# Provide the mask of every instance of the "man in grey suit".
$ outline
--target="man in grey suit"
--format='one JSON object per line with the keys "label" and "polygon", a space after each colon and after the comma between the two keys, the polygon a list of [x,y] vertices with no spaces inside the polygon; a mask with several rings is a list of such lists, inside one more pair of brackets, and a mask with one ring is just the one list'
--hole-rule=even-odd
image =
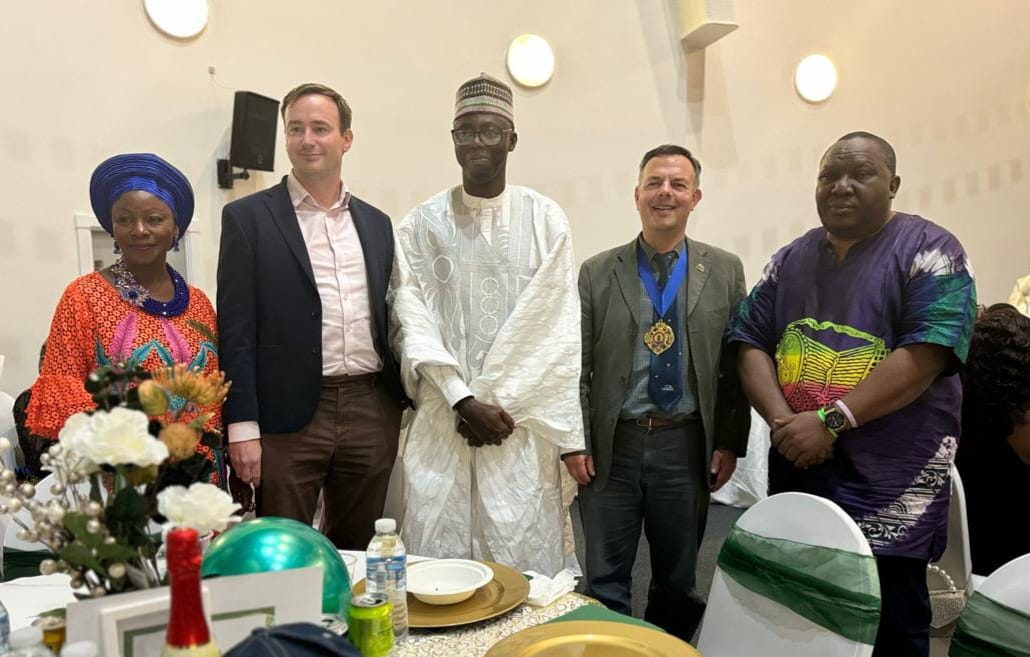
{"label": "man in grey suit", "polygon": [[745,450],[750,422],[749,406],[737,378],[735,352],[723,343],[725,325],[746,293],[741,262],[735,255],[685,237],[687,218],[700,200],[700,164],[686,148],[666,144],[649,151],[642,160],[635,198],[643,232],[632,242],[594,256],[584,263],[578,276],[582,308],[583,357],[581,395],[586,431],[586,453],[566,456],[566,466],[581,485],[579,495],[586,542],[587,592],[615,611],[630,614],[631,573],[642,525],[650,545],[652,574],[645,619],[682,638],[690,640],[705,608],[694,594],[696,556],[705,526],[710,493],[725,484]]}

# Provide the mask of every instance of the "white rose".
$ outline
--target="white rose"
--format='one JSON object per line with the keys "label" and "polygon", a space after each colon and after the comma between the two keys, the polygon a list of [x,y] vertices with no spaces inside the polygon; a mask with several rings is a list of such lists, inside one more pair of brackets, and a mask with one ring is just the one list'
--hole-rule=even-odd
{"label": "white rose", "polygon": [[200,536],[213,531],[221,531],[225,529],[235,511],[241,506],[234,502],[229,494],[212,484],[199,482],[191,485],[188,490],[181,486],[171,486],[164,489],[157,495],[158,509],[159,513],[167,518],[170,525],[178,527],[187,527],[195,529]]}
{"label": "white rose", "polygon": [[87,440],[92,437],[92,431],[91,416],[86,413],[81,412],[75,414],[68,418],[63,426],[60,430],[58,436],[59,442],[69,449],[73,449],[73,445],[80,439]]}
{"label": "white rose", "polygon": [[115,465],[132,464],[140,466],[158,465],[166,460],[169,454],[166,446],[148,432],[149,420],[143,412],[122,407],[117,407],[109,412],[101,410],[90,416],[80,413],[70,417],[59,434],[59,441],[71,452],[93,463]]}

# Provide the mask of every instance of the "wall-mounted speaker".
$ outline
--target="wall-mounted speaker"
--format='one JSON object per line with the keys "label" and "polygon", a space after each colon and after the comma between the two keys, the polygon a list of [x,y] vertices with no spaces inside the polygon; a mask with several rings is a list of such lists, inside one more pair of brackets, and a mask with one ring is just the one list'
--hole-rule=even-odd
{"label": "wall-mounted speaker", "polygon": [[[234,105],[229,160],[218,160],[217,165],[218,184],[222,188],[232,188],[234,178],[248,179],[247,169],[267,171],[273,171],[278,119],[279,101],[248,91],[236,91],[234,98]],[[233,166],[243,168],[245,172],[238,174],[232,173]]]}
{"label": "wall-mounted speaker", "polygon": [[679,31],[682,42],[687,51],[702,50],[738,27],[735,17],[734,0],[677,0],[679,19]]}

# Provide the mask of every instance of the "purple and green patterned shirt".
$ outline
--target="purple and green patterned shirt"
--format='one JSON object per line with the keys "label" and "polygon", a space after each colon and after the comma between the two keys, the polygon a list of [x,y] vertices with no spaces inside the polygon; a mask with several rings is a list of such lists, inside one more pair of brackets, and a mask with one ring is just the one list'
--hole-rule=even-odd
{"label": "purple and green patterned shirt", "polygon": [[945,547],[951,469],[960,430],[961,386],[953,367],[966,359],[975,316],[976,298],[973,272],[962,246],[952,234],[922,217],[897,212],[878,234],[853,246],[838,264],[821,227],[810,231],[776,253],[727,329],[728,340],[748,343],[774,356],[781,390],[794,412],[816,410],[850,393],[891,350],[920,342],[945,346],[953,353],[952,365],[912,404],[839,436],[831,460],[805,470],[798,469],[772,448],[769,460],[769,492],[800,491],[823,496],[839,504],[861,528],[875,554],[937,559]]}

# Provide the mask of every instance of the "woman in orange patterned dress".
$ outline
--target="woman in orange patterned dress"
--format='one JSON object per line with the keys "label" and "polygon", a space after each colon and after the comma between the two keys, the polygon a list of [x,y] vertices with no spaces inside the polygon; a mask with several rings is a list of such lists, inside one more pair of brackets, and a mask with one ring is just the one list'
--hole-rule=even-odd
{"label": "woman in orange patterned dress", "polygon": [[[25,425],[35,434],[56,440],[60,430],[71,414],[96,408],[84,385],[89,373],[100,366],[115,363],[137,364],[150,371],[183,363],[207,372],[219,371],[215,334],[216,320],[212,304],[202,291],[186,284],[183,278],[165,261],[168,250],[176,249],[192,218],[194,205],[193,190],[182,172],[154,154],[126,154],[113,157],[97,166],[90,183],[91,205],[101,226],[114,237],[121,258],[112,266],[76,279],[64,291],[53,318],[40,374],[32,389]],[[221,430],[220,409],[216,408],[205,429]],[[208,447],[198,446],[210,458],[214,457]],[[173,409],[183,400],[171,399]]]}

